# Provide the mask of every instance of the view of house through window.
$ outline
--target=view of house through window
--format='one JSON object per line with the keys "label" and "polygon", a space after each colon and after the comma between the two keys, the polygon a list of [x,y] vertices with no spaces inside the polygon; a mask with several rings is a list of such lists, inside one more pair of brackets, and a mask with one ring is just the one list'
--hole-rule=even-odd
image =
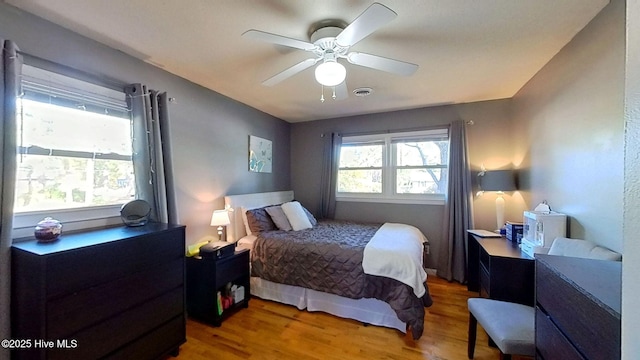
{"label": "view of house through window", "polygon": [[448,171],[449,143],[446,129],[401,133],[343,137],[340,155],[340,161],[337,182],[337,199],[354,199],[403,200],[432,200],[443,199],[448,183]]}
{"label": "view of house through window", "polygon": [[396,175],[395,188],[396,193],[401,194],[445,194],[447,187],[448,174],[447,169],[449,144],[447,140],[434,140],[421,139],[413,141],[394,142],[395,162]]}
{"label": "view of house through window", "polygon": [[18,150],[15,213],[45,210],[79,208],[122,204],[134,198],[134,178],[132,162],[131,121],[125,107],[124,94],[115,102],[103,93],[109,94],[115,91],[34,68],[25,66],[26,70],[23,81],[24,95],[18,99]]}

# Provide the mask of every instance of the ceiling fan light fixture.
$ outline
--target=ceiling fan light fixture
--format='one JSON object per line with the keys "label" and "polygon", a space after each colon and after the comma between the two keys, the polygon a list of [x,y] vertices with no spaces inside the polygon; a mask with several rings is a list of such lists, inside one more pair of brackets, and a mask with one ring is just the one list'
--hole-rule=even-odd
{"label": "ceiling fan light fixture", "polygon": [[341,83],[345,80],[346,76],[346,68],[341,64],[334,60],[327,60],[316,67],[315,72],[315,77],[318,82],[319,83],[325,86],[335,86]]}

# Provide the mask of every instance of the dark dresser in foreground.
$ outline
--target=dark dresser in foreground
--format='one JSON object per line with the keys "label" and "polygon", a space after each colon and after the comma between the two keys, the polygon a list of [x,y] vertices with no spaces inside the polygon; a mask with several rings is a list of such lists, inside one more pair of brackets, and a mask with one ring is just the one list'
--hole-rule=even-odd
{"label": "dark dresser in foreground", "polygon": [[536,262],[536,359],[555,359],[569,360],[574,359],[621,359],[621,262],[585,259],[561,256],[543,255],[537,254]]}
{"label": "dark dresser in foreground", "polygon": [[25,340],[23,349],[12,351],[12,359],[156,359],[171,354],[177,355],[180,345],[186,341],[185,312],[185,226],[149,223],[140,227],[116,227],[64,234],[53,243],[39,243],[35,239],[15,243],[12,248],[12,338]]}

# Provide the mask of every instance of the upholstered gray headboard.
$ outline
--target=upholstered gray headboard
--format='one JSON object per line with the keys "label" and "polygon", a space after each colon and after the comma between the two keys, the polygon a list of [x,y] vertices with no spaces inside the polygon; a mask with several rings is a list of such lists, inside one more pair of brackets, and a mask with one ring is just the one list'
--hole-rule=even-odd
{"label": "upholstered gray headboard", "polygon": [[227,242],[236,242],[243,237],[247,235],[243,221],[242,208],[248,209],[252,209],[266,206],[279,204],[294,200],[294,191],[278,191],[276,192],[267,192],[225,196],[225,208],[233,209],[233,212],[229,214],[230,223],[227,229]]}

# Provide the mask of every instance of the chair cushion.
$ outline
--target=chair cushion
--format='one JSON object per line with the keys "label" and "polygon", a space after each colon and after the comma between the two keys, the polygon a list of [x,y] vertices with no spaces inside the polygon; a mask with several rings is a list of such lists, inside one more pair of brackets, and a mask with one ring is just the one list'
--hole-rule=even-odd
{"label": "chair cushion", "polygon": [[468,308],[481,326],[504,354],[514,354],[530,356],[535,356],[535,311],[533,307],[509,302],[480,298],[470,298],[468,301]]}
{"label": "chair cushion", "polygon": [[559,237],[554,240],[548,252],[549,255],[556,255],[603,260],[607,260],[620,261],[622,256],[621,254],[600,246],[590,241],[586,240],[565,238],[563,237]]}

